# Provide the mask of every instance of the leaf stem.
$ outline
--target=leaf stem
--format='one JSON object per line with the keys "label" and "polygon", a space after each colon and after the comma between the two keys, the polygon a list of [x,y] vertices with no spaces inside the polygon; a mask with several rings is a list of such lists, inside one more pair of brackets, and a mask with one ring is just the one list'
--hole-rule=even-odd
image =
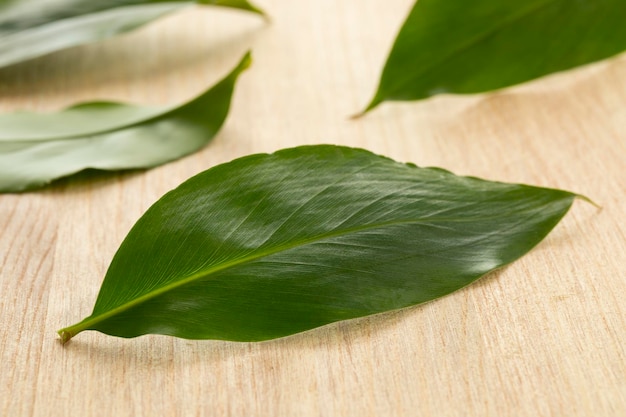
{"label": "leaf stem", "polygon": [[59,334],[61,342],[64,346],[68,342],[75,336],[83,331],[88,329],[89,327],[94,321],[91,316],[90,316],[75,324],[59,330],[56,332]]}
{"label": "leaf stem", "polygon": [[64,345],[74,336],[81,331],[71,332],[71,328],[76,326],[72,326],[67,328],[62,329],[57,332],[59,334],[62,345]]}

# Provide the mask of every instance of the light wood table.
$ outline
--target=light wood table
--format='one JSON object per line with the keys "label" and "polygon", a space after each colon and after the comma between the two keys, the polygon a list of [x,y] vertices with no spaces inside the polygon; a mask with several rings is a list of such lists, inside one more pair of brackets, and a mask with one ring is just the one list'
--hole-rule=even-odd
{"label": "light wood table", "polygon": [[[250,47],[256,61],[237,85],[229,118],[218,136],[201,152],[152,170],[119,174],[85,175],[57,182],[44,190],[17,195],[0,195],[0,416],[438,416],[626,416],[626,58],[621,58],[546,78],[492,95],[468,97],[445,96],[421,102],[385,104],[365,118],[351,121],[348,116],[363,108],[373,92],[388,51],[412,0],[260,0],[273,18],[269,24],[254,16],[228,10],[192,8],[129,35],[0,70],[0,111],[57,109],[80,100],[112,99],[151,104],[182,102],[223,76]],[[109,261],[131,226],[157,198],[197,172],[240,156],[306,144],[330,143],[361,147],[401,160],[495,180],[562,188],[585,194],[605,207],[601,210],[579,201],[545,241],[519,261],[452,295],[421,306],[329,326],[284,339],[257,344],[182,340],[158,335],[126,340],[86,331],[62,348],[54,331],[89,315]]]}

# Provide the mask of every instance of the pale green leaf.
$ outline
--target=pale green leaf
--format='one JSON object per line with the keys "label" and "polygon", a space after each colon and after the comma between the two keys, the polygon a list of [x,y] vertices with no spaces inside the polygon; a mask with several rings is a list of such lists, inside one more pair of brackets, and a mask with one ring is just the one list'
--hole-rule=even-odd
{"label": "pale green leaf", "polygon": [[88,168],[111,170],[152,167],[178,158],[202,148],[214,137],[227,116],[235,82],[240,73],[251,64],[248,53],[232,72],[221,81],[197,97],[182,105],[161,107],[146,107],[112,103],[85,103],[54,114],[17,113],[0,115],[0,186],[0,192],[14,192],[41,186],[55,179],[75,173]]}
{"label": "pale green leaf", "polygon": [[132,30],[165,15],[194,4],[214,5],[235,8],[263,14],[261,10],[244,0],[172,0],[166,1],[148,0],[18,0],[0,2],[0,68],[63,49],[104,39]]}

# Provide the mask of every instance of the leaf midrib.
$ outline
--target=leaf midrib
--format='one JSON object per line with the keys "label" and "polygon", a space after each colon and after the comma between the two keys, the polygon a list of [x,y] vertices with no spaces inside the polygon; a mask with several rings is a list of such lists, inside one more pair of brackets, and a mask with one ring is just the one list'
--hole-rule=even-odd
{"label": "leaf midrib", "polygon": [[404,224],[421,223],[427,224],[441,222],[468,222],[507,216],[485,216],[465,218],[425,218],[375,223],[328,232],[290,243],[279,245],[272,248],[226,262],[201,271],[152,291],[101,314],[95,316],[91,315],[76,325],[85,330],[96,324],[170,291],[195,281],[203,279],[213,274],[285,251],[326,239],[369,230]]}
{"label": "leaf midrib", "polygon": [[[6,140],[0,137],[0,143],[21,144],[25,146],[30,146],[53,141],[72,140],[82,139],[109,134],[122,130],[145,125],[167,116],[184,106],[185,102],[184,104],[161,108],[158,113],[136,120],[126,123],[100,129],[89,131],[85,131],[77,134],[65,135],[53,135],[45,137],[33,139],[27,138],[13,138]],[[193,101],[200,97],[196,97],[189,102]]]}

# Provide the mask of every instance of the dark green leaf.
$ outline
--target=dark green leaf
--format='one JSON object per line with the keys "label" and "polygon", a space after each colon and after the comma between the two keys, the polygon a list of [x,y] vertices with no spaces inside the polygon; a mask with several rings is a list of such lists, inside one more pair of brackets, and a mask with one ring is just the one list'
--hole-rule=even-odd
{"label": "dark green leaf", "polygon": [[493,182],[455,175],[443,170],[398,163],[363,150],[332,146],[311,146],[246,157],[215,167],[194,177],[160,199],[138,221],[119,248],[107,272],[92,314],[80,323],[58,331],[64,342],[84,330],[97,330],[114,336],[131,337],[152,333],[195,339],[220,339],[240,341],[258,341],[286,336],[329,323],[422,303],[455,291],[493,270],[514,261],[540,242],[568,211],[576,195],[565,191]]}
{"label": "dark green leaf", "polygon": [[227,115],[235,82],[240,73],[250,65],[250,54],[246,55],[234,70],[220,82],[199,96],[185,104],[172,107],[144,107],[113,103],[89,103],[76,106],[56,114],[39,114],[21,113],[0,115],[0,192],[13,192],[44,185],[52,180],[90,168],[109,170],[150,167],[176,159],[200,149],[210,141],[222,125]]}
{"label": "dark green leaf", "polygon": [[626,3],[622,0],[528,0],[523,2],[499,0],[418,0],[399,33],[384,69],[378,90],[366,111],[387,100],[418,100],[442,93],[464,94],[479,93],[502,88],[537,78],[555,72],[569,69],[616,55],[626,49]]}
{"label": "dark green leaf", "polygon": [[63,49],[100,40],[132,30],[162,16],[193,4],[216,5],[240,9],[262,14],[264,13],[246,0],[72,0],[59,0],[43,2],[39,0],[20,0],[8,1],[0,1],[0,68]]}

